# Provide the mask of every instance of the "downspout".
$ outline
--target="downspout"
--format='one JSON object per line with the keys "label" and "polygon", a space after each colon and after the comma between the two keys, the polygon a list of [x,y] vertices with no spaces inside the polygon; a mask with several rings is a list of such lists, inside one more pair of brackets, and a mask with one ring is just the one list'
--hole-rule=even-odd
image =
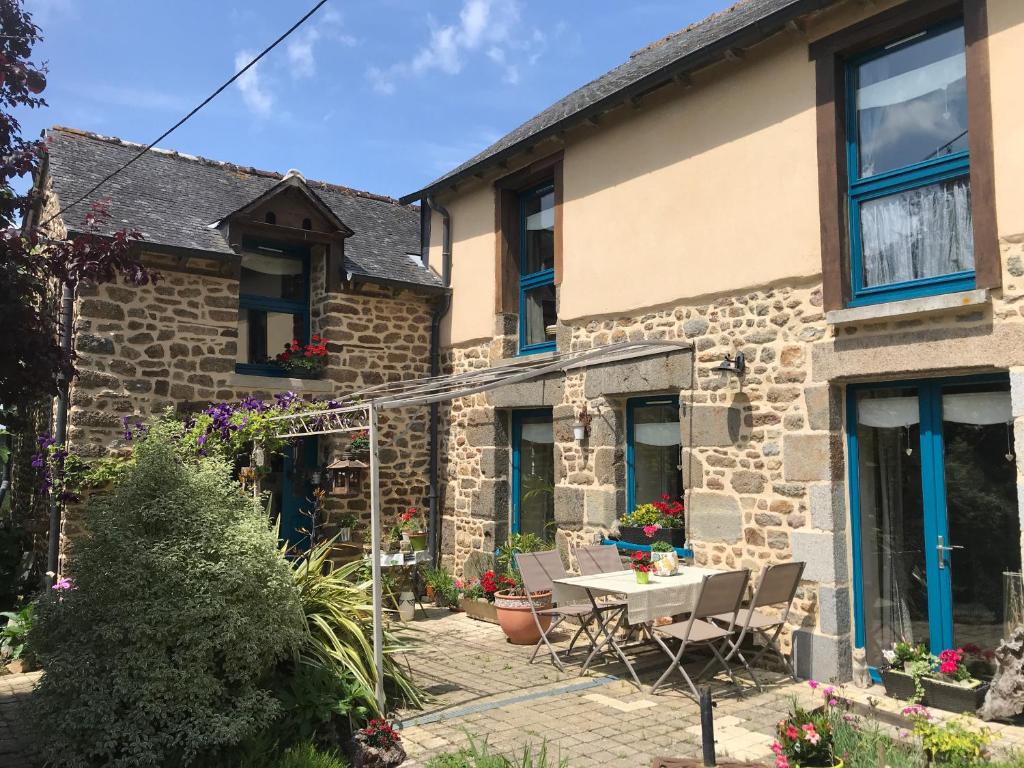
{"label": "downspout", "polygon": [[[61,522],[61,501],[56,494],[51,491],[47,567],[47,587],[55,581],[59,565],[59,545]],[[54,439],[57,446],[66,449],[70,381],[61,373],[58,378],[58,391],[54,427]],[[61,322],[59,332],[59,342],[65,360],[71,358],[74,292],[70,285],[63,284]]]}
{"label": "downspout", "polygon": [[[436,203],[432,195],[427,195],[425,201],[430,210],[439,214],[442,220],[442,282],[445,290],[432,314],[430,336],[430,377],[440,376],[440,331],[441,323],[451,306],[450,278],[451,274],[451,218],[447,209]],[[430,403],[429,503],[428,550],[431,563],[436,565],[439,559],[441,514],[439,501],[440,495],[440,423],[438,403]],[[429,249],[429,242],[425,242],[422,247]]]}

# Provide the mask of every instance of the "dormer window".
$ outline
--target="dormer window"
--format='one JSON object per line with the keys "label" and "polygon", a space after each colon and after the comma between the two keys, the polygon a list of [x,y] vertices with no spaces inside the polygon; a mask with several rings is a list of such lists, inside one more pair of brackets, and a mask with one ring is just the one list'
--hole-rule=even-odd
{"label": "dormer window", "polygon": [[309,249],[243,241],[239,285],[239,312],[237,372],[265,375],[281,375],[281,369],[273,364],[275,357],[284,351],[285,345],[297,338],[302,343],[308,342],[309,326]]}

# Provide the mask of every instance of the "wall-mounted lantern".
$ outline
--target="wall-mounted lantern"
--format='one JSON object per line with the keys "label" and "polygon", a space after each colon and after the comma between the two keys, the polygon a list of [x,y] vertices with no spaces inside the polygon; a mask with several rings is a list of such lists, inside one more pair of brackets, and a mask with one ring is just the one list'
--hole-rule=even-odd
{"label": "wall-mounted lantern", "polygon": [[587,409],[587,405],[585,402],[577,417],[576,421],[573,425],[573,431],[574,439],[577,443],[581,443],[588,437],[592,418]]}
{"label": "wall-mounted lantern", "polygon": [[741,352],[737,352],[734,358],[728,352],[724,357],[723,361],[714,369],[719,372],[725,374],[725,373],[734,374],[741,377],[745,372],[745,355]]}
{"label": "wall-mounted lantern", "polygon": [[353,496],[360,490],[362,474],[368,467],[367,463],[354,459],[336,459],[326,466],[330,494],[337,496]]}

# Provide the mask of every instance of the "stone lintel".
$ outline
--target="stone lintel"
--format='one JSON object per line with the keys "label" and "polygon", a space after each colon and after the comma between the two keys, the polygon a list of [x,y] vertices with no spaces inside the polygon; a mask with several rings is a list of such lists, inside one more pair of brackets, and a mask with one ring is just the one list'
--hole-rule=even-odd
{"label": "stone lintel", "polygon": [[692,355],[684,352],[638,359],[623,360],[586,369],[584,391],[585,397],[620,396],[687,389],[692,385]]}

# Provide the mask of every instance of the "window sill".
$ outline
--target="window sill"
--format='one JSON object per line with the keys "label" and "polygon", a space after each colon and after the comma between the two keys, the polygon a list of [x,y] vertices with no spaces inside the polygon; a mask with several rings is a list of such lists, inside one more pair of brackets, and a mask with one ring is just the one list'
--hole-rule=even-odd
{"label": "window sill", "polygon": [[335,382],[327,379],[307,379],[282,376],[272,376],[237,373],[229,374],[226,384],[233,387],[279,392],[289,391],[301,393],[333,393],[336,388]]}
{"label": "window sill", "polygon": [[492,363],[491,367],[500,367],[519,364],[528,361],[532,363],[537,362],[542,362],[555,359],[557,355],[557,350],[547,350],[520,352],[513,356],[496,360]]}
{"label": "window sill", "polygon": [[990,300],[989,291],[985,289],[975,289],[950,293],[867,305],[851,308],[830,311],[826,313],[826,323],[833,325],[843,325],[891,319],[900,319],[912,316],[959,309],[987,304]]}

